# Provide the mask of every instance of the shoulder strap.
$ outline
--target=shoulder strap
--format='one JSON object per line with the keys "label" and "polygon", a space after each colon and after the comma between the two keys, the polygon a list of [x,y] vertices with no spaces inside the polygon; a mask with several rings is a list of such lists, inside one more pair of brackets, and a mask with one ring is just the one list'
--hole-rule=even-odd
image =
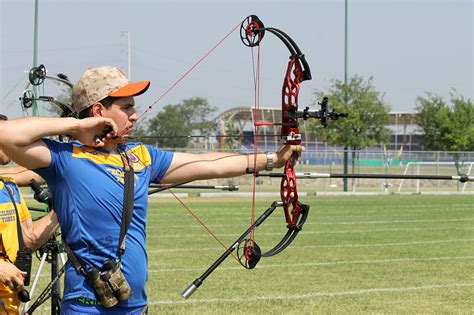
{"label": "shoulder strap", "polygon": [[[131,221],[133,212],[134,204],[134,170],[132,165],[126,152],[119,148],[119,152],[121,157],[124,164],[124,191],[123,212],[119,239],[118,250],[119,255],[122,256],[125,251],[125,237]],[[86,272],[83,266],[79,261],[79,260],[72,250],[67,244],[64,238],[62,238],[64,248],[68,256],[71,260],[77,271],[85,275]]]}
{"label": "shoulder strap", "polygon": [[126,152],[119,147],[118,150],[124,164],[124,189],[123,208],[123,212],[120,232],[119,243],[118,251],[120,255],[123,255],[125,251],[125,237],[130,224],[131,223],[134,205],[134,171],[133,166]]}
{"label": "shoulder strap", "polygon": [[77,257],[65,241],[64,236],[60,237],[62,238],[63,247],[68,257],[72,262],[77,271],[81,274],[86,275],[86,271],[83,266],[79,261]]}

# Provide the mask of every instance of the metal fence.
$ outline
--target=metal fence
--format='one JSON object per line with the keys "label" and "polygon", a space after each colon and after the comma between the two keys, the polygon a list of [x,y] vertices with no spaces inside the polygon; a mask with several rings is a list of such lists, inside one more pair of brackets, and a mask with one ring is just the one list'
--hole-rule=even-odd
{"label": "metal fence", "polygon": [[[356,159],[352,160],[352,152],[348,152],[349,159],[348,172],[359,174],[368,173],[410,175],[459,175],[453,157],[458,156],[459,166],[459,173],[474,176],[474,152],[415,151],[406,152],[371,149],[358,152]],[[441,193],[446,192],[455,193],[459,192],[474,193],[474,182],[462,183],[456,181],[438,180],[363,179],[348,179],[348,191],[353,192],[411,193]],[[337,148],[328,148],[324,150],[306,150],[295,168],[297,172],[335,173],[343,173],[344,150]],[[298,182],[299,191],[304,191],[310,194],[316,194],[322,192],[343,192],[343,179],[326,178],[324,179],[303,179]],[[224,180],[201,181],[208,184],[227,183],[239,185],[241,191],[251,191],[253,176],[243,176]],[[263,192],[279,192],[280,179],[273,178],[257,178],[257,190]],[[202,152],[202,150],[195,150],[195,152]],[[250,150],[244,153],[252,153]]]}

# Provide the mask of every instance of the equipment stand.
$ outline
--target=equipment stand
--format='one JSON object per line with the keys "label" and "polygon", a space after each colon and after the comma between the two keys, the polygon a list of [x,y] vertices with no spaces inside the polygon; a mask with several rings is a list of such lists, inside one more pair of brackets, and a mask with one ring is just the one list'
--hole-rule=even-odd
{"label": "equipment stand", "polygon": [[[56,240],[56,236],[52,236],[39,250],[42,254],[39,267],[36,272],[30,291],[30,296],[33,296],[37,283],[41,275],[45,262],[51,263],[51,281],[48,285],[32,305],[29,309],[29,302],[24,305],[22,309],[22,314],[32,314],[34,310],[46,301],[48,297],[51,297],[51,315],[59,315],[60,313],[61,299],[60,286],[58,281],[64,271],[64,266],[66,262],[65,255],[61,244]],[[58,255],[61,259],[62,265],[63,267],[58,272]]]}

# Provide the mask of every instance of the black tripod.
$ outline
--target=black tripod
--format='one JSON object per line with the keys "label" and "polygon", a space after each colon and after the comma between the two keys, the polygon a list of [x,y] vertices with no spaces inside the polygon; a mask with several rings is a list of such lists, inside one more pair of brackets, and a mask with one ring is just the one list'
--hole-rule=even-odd
{"label": "black tripod", "polygon": [[[22,311],[24,313],[32,314],[34,310],[46,301],[51,296],[51,315],[60,315],[61,298],[60,285],[59,280],[64,272],[65,259],[63,255],[63,249],[61,243],[56,240],[56,235],[52,237],[38,250],[41,256],[40,264],[37,270],[31,287],[30,294],[32,297],[37,283],[39,279],[42,271],[46,262],[51,264],[51,281],[28,309],[29,303],[25,304]],[[59,256],[62,263],[62,268],[59,270],[58,262]]]}
{"label": "black tripod", "polygon": [[[41,257],[39,266],[36,272],[33,282],[31,286],[30,294],[32,297],[38,280],[41,274],[43,268],[46,262],[51,263],[51,281],[28,309],[29,302],[25,304],[21,312],[31,314],[35,311],[34,310],[46,301],[51,296],[51,315],[60,315],[61,297],[59,280],[64,272],[66,259],[64,257],[64,252],[61,242],[57,240],[59,232],[56,232],[38,251]],[[52,209],[52,199],[49,190],[41,187],[32,179],[29,184],[35,193],[34,198],[38,201],[47,204],[49,209]],[[60,257],[62,262],[62,267],[58,270],[58,257]],[[30,207],[29,210],[37,210],[37,209]]]}

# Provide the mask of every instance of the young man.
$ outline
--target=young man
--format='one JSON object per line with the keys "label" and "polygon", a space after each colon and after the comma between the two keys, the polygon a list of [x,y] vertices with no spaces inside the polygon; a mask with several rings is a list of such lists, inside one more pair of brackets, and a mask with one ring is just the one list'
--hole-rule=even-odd
{"label": "young man", "polygon": [[[21,233],[25,247],[34,250],[38,248],[47,240],[52,236],[54,232],[59,226],[53,210],[40,219],[33,222],[25,202],[19,190],[15,180],[24,186],[28,185],[29,180],[34,179],[41,182],[41,178],[35,173],[22,167],[14,167],[16,168],[0,169],[0,313],[13,314],[19,314],[20,301],[17,294],[24,288],[24,279],[26,273],[18,269],[14,264],[17,258],[17,254],[19,247],[19,234],[17,230],[18,225],[17,220],[17,211],[20,223]],[[0,165],[8,164],[10,160],[4,152],[0,149]],[[4,175],[7,171],[8,175]]]}
{"label": "young man", "polygon": [[[82,119],[35,117],[0,123],[0,146],[19,164],[36,171],[45,179],[51,191],[64,239],[76,258],[74,263],[69,262],[66,273],[62,313],[67,314],[118,312],[128,314],[139,314],[146,309],[147,303],[145,288],[147,275],[147,257],[145,247],[145,234],[148,198],[147,193],[149,183],[154,182],[165,184],[203,179],[232,177],[246,174],[246,169],[254,167],[254,156],[216,152],[199,154],[166,152],[144,144],[123,142],[137,120],[134,97],[143,93],[148,89],[150,82],[146,81],[130,83],[119,69],[112,67],[100,67],[87,70],[75,85],[72,94],[73,106]],[[131,288],[132,295],[110,308],[105,308],[103,294],[98,286],[102,284],[94,269],[112,273],[120,267]],[[134,168],[134,203],[133,214],[126,238],[126,249],[123,256],[118,249],[119,237],[124,205],[124,169],[128,159]],[[283,166],[295,150],[298,154],[304,149],[300,146],[287,146],[280,147],[277,153],[256,155],[256,169],[261,170]],[[43,137],[64,134],[74,137],[78,142],[60,143]]]}

